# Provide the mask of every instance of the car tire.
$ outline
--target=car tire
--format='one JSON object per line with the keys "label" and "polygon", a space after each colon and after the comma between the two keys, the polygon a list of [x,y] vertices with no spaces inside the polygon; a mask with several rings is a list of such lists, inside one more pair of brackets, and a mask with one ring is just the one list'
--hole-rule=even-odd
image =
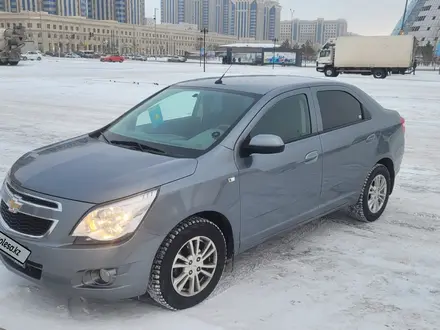
{"label": "car tire", "polygon": [[[212,222],[202,217],[194,216],[185,220],[175,227],[167,236],[160,247],[153,262],[147,292],[152,299],[167,309],[180,310],[190,308],[204,301],[214,290],[222,275],[226,260],[226,242],[223,234],[219,227]],[[199,282],[193,286],[194,290],[201,289],[198,293],[190,292],[190,288],[193,283],[197,283],[196,278]],[[189,250],[192,243],[194,254]],[[186,261],[177,257],[182,254]],[[195,249],[198,243],[199,249]]]}
{"label": "car tire", "polygon": [[41,57],[38,57],[37,60],[40,61],[41,61]]}
{"label": "car tire", "polygon": [[[386,208],[391,190],[391,177],[387,167],[381,164],[376,164],[370,172],[365,181],[359,198],[356,204],[348,208],[348,214],[359,221],[368,222],[374,222],[380,217]],[[378,200],[378,204],[374,203]]]}
{"label": "car tire", "polygon": [[26,61],[27,59],[27,57],[23,57],[22,60]]}

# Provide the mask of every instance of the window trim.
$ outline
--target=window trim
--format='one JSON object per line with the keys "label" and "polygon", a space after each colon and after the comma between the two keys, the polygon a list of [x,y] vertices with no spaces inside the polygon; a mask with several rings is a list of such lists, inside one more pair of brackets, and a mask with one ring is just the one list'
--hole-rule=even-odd
{"label": "window trim", "polygon": [[[352,91],[348,90],[342,86],[341,87],[337,86],[321,86],[313,88],[314,99],[316,99],[316,109],[320,116],[321,126],[318,134],[322,134],[330,132],[351,126],[366,122],[372,119],[371,112],[366,109],[364,103],[360,101],[359,97],[354,93]],[[327,92],[325,91],[341,92],[346,93],[353,97],[360,105],[363,118],[350,123],[348,123],[327,129],[324,129],[324,125],[322,119],[321,108],[319,104],[318,93],[321,92]]]}

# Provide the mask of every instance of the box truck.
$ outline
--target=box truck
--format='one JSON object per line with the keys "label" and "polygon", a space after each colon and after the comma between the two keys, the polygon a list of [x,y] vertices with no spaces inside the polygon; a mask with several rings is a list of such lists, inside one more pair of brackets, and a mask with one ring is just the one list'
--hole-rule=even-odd
{"label": "box truck", "polygon": [[400,35],[396,36],[344,36],[328,40],[328,41],[319,52],[316,64],[316,70],[323,73],[329,77],[337,77],[340,73],[351,74],[373,75],[376,79],[384,79],[391,73],[398,73],[400,74],[411,73],[417,45],[416,37],[409,35]]}

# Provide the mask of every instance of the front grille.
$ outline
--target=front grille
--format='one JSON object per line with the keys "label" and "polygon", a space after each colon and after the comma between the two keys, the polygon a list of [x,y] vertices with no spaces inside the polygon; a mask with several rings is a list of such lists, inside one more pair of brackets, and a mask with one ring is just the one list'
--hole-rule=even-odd
{"label": "front grille", "polygon": [[57,209],[58,205],[54,202],[42,199],[24,194],[21,193],[16,190],[10,185],[7,182],[7,187],[10,191],[13,194],[17,196],[22,200],[33,204],[42,206],[50,208]]}
{"label": "front grille", "polygon": [[8,257],[4,256],[3,259],[6,264],[18,271],[32,278],[39,280],[41,279],[43,266],[40,264],[29,261],[25,262],[27,263],[23,267],[19,265],[13,261]]}
{"label": "front grille", "polygon": [[7,209],[9,209],[5,202],[1,200],[0,213],[4,221],[10,229],[23,234],[34,236],[43,236],[48,232],[52,225],[53,221],[32,216],[20,213],[12,213]]}

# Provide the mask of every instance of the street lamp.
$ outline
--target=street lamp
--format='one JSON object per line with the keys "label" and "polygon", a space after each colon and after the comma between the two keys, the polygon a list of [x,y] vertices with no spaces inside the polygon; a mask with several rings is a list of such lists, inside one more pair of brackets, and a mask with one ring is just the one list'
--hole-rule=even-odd
{"label": "street lamp", "polygon": [[155,58],[157,61],[157,17],[156,13],[158,9],[159,8],[154,8],[154,16],[155,32],[155,48],[154,46],[155,52]]}
{"label": "street lamp", "polygon": [[207,28],[203,28],[201,31],[203,34],[203,52],[204,64],[203,69],[205,73],[206,71],[206,34],[208,33],[208,29]]}
{"label": "street lamp", "polygon": [[401,24],[401,29],[399,34],[402,35],[404,35],[405,34],[404,29],[405,22],[407,10],[408,4],[408,0],[405,0],[405,4],[404,11]]}
{"label": "street lamp", "polygon": [[278,42],[278,39],[276,38],[274,38],[273,41],[274,42],[273,49],[272,67],[274,70],[275,62],[275,58],[276,46],[276,42]]}
{"label": "street lamp", "polygon": [[203,39],[204,38],[200,37],[196,39],[199,41],[199,52],[200,66],[201,68],[202,62],[202,43]]}

